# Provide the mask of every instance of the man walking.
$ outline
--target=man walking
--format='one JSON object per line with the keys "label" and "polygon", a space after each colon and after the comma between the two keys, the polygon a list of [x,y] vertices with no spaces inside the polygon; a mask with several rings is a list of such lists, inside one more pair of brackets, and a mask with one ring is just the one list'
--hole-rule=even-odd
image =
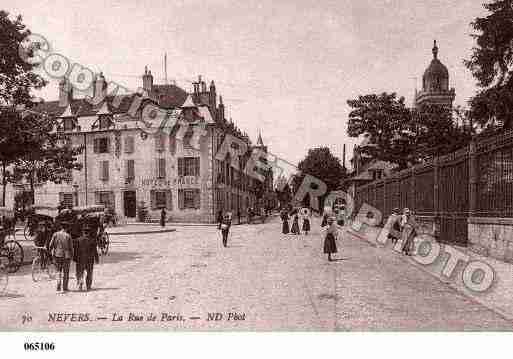
{"label": "man walking", "polygon": [[75,250],[77,277],[77,281],[80,292],[83,290],[83,283],[84,271],[86,271],[86,290],[89,291],[92,285],[93,275],[94,263],[99,264],[99,258],[97,248],[96,239],[92,232],[90,225],[86,223],[84,224],[83,235],[76,241]]}
{"label": "man walking", "polygon": [[59,231],[53,234],[49,246],[55,260],[58,273],[57,291],[61,291],[61,283],[63,292],[68,292],[69,272],[70,263],[73,249],[70,234],[65,229],[66,223],[59,223],[57,224]]}

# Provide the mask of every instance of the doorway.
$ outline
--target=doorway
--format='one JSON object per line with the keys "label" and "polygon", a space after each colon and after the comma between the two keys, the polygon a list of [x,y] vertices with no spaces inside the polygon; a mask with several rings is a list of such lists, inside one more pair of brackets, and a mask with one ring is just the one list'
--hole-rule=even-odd
{"label": "doorway", "polygon": [[125,217],[131,218],[135,218],[136,216],[136,191],[125,191],[124,194],[124,211]]}

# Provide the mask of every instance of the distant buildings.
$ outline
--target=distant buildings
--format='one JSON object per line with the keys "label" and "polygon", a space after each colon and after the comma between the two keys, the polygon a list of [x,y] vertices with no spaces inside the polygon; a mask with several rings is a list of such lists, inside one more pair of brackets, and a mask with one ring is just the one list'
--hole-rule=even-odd
{"label": "distant buildings", "polygon": [[[62,202],[70,206],[100,204],[114,208],[118,216],[129,220],[136,218],[138,206],[145,205],[152,217],[157,218],[161,208],[165,208],[171,221],[196,222],[214,222],[218,211],[246,212],[247,207],[257,207],[263,204],[259,200],[263,193],[272,191],[272,173],[267,173],[264,184],[232,167],[228,160],[220,161],[214,157],[227,134],[235,136],[253,148],[250,138],[225,119],[224,105],[220,96],[218,104],[214,80],[208,86],[200,77],[193,85],[193,93],[188,93],[177,85],[167,84],[154,84],[151,72],[145,69],[142,79],[145,95],[135,94],[122,97],[106,95],[107,83],[101,72],[96,78],[94,85],[95,96],[104,91],[105,101],[93,106],[88,100],[74,98],[71,85],[65,81],[61,81],[59,100],[46,102],[36,106],[34,110],[58,118],[59,129],[72,144],[85,146],[79,160],[83,166],[82,170],[70,173],[67,181],[61,184],[41,183],[36,186],[34,203],[42,205],[56,205]],[[134,102],[151,103],[163,110],[172,111],[189,126],[182,139],[176,138],[180,126],[167,125],[155,133],[141,132],[141,106],[133,113]],[[206,132],[199,138],[198,146],[192,145],[195,126],[204,126]],[[268,151],[259,134],[256,147]],[[18,183],[16,191],[26,191],[28,186]]]}
{"label": "distant buildings", "polygon": [[[449,73],[447,68],[438,58],[439,49],[435,40],[432,50],[433,58],[423,75],[422,82],[422,90],[415,93],[414,106],[417,108],[428,105],[440,105],[448,108],[452,108],[455,97],[455,88],[449,88]],[[352,176],[345,181],[345,185],[354,193],[356,187],[389,176],[397,166],[389,162],[369,158],[362,150],[366,147],[375,145],[369,141],[368,136],[365,136],[361,143],[354,148],[352,161],[353,169]]]}

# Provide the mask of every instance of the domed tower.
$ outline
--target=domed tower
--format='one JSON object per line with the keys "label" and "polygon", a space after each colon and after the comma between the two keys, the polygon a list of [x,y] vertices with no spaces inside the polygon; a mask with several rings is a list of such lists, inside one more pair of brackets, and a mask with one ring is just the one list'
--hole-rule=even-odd
{"label": "domed tower", "polygon": [[438,58],[438,47],[435,39],[432,51],[433,58],[429,66],[424,73],[422,83],[422,89],[420,92],[416,93],[415,102],[416,107],[418,108],[424,105],[430,105],[435,104],[445,106],[451,108],[455,97],[455,92],[454,88],[449,89],[449,73],[447,68]]}

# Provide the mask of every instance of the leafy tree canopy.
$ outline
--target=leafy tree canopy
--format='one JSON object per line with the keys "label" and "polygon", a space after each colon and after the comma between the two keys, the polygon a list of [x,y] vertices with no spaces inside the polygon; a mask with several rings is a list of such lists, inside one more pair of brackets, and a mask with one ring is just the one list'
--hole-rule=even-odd
{"label": "leafy tree canopy", "polygon": [[482,6],[488,11],[487,16],[476,18],[471,24],[476,33],[470,35],[475,38],[476,44],[469,60],[464,61],[465,65],[469,68],[476,80],[480,89],[474,98],[470,100],[472,118],[476,120],[480,125],[497,128],[513,128],[513,78],[512,74],[513,68],[513,0],[495,0]]}

